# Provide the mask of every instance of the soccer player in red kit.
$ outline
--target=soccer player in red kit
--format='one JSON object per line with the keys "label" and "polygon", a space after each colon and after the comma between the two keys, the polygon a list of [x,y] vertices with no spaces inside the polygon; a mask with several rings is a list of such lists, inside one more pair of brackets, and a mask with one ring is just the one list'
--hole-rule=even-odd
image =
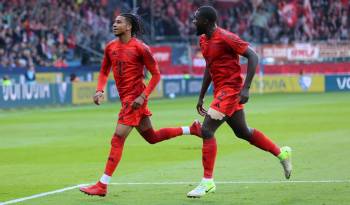
{"label": "soccer player in red kit", "polygon": [[[142,31],[141,23],[139,19],[135,14],[125,13],[116,17],[113,27],[114,35],[120,38],[111,41],[106,45],[104,56],[98,81],[97,89],[93,99],[98,106],[103,98],[104,89],[111,67],[119,94],[122,106],[119,115],[118,123],[112,138],[110,153],[106,165],[104,173],[98,182],[94,185],[80,188],[81,191],[89,195],[105,196],[107,193],[107,186],[122,156],[123,148],[125,140],[134,126],[142,137],[148,142],[152,144],[178,136],[185,134],[199,135],[200,129],[200,123],[196,121],[189,127],[165,128],[155,131],[152,126],[150,118],[151,113],[147,106],[149,96],[160,80],[160,74],[158,66],[147,45],[134,37]],[[150,72],[152,76],[147,86],[143,83],[144,77],[144,65]]]}
{"label": "soccer player in red kit", "polygon": [[[248,127],[245,120],[244,105],[249,100],[249,89],[256,70],[258,62],[258,55],[249,47],[248,43],[242,40],[235,34],[221,28],[216,25],[217,14],[215,9],[210,6],[201,6],[195,13],[193,23],[196,25],[197,35],[200,35],[200,45],[201,51],[206,61],[206,68],[201,91],[197,105],[197,109],[200,115],[205,116],[201,131],[201,137],[203,138],[202,157],[202,162],[204,169],[204,176],[200,184],[186,195],[189,197],[201,197],[207,193],[214,192],[216,188],[213,179],[213,172],[217,149],[216,140],[214,134],[218,127],[225,121],[231,127],[236,136],[263,150],[268,151],[279,159],[284,169],[285,176],[288,180],[292,171],[291,156],[291,150],[288,146],[280,148],[259,130]],[[214,98],[207,112],[203,107],[203,100],[206,92],[211,81],[213,81],[214,91]],[[239,62],[239,55],[246,57],[248,60],[247,74],[244,83],[241,74],[241,68]]]}

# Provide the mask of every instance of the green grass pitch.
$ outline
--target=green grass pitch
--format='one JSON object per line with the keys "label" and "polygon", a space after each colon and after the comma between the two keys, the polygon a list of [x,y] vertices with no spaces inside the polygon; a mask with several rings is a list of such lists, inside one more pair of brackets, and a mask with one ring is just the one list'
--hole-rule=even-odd
{"label": "green grass pitch", "polygon": [[[186,182],[182,184],[167,184],[111,185],[106,198],[85,196],[76,189],[20,202],[25,205],[89,205],[102,204],[106,205],[123,204],[203,204],[207,205],[218,204],[269,204],[284,205],[295,204],[340,205],[350,204],[350,134],[350,93],[324,93],[322,94],[277,94],[253,95],[246,107],[247,120],[250,127],[258,128],[280,145],[290,145],[293,149],[293,161],[294,169],[291,180],[306,182],[276,183],[265,183],[273,181],[284,181],[283,171],[277,159],[268,153],[260,150],[235,137],[227,124],[220,127],[216,134],[218,143],[218,153],[215,172],[216,182],[226,182],[231,181],[244,183],[217,184],[217,192],[198,199],[186,199],[186,193],[196,186],[202,176],[201,153],[201,140],[193,136],[183,136],[151,146],[134,130],[126,141],[123,158],[113,178],[113,183],[144,182]],[[114,130],[120,103],[107,103],[98,107],[93,105],[27,109],[6,111],[0,111],[0,203],[15,199],[86,183],[93,183],[101,176],[109,150],[110,139]],[[152,120],[155,128],[188,125],[196,118],[202,120],[195,110],[196,97],[189,97],[172,100],[151,100],[150,107],[153,113]],[[339,182],[332,182],[327,180],[342,180]],[[211,101],[208,97],[206,104]]]}

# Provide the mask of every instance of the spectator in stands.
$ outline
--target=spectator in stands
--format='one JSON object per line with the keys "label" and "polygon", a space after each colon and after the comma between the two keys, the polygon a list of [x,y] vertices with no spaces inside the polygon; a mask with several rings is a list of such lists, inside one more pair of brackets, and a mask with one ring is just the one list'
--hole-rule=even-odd
{"label": "spectator in stands", "polygon": [[[15,61],[16,66],[28,66],[29,61],[33,60],[35,65],[48,66],[52,65],[56,56],[61,55],[62,47],[69,60],[73,60],[75,56],[72,51],[76,52],[76,45],[83,42],[77,42],[76,34],[89,31],[93,31],[92,35],[87,35],[93,40],[100,36],[99,42],[108,40],[110,22],[104,9],[106,6],[106,2],[96,1],[82,1],[80,4],[73,1],[45,1],[34,0],[30,1],[7,1],[1,2],[0,13],[0,48],[5,48],[6,52],[1,57],[1,66],[11,66],[9,62]],[[30,54],[29,51],[17,53],[20,48],[22,43],[28,44],[25,46],[31,49]],[[97,51],[101,52],[103,48],[98,47],[92,49],[98,49]],[[89,44],[87,48],[94,46]],[[11,59],[14,55],[16,59]]]}
{"label": "spectator in stands", "polygon": [[64,68],[69,66],[67,64],[64,56],[59,56],[56,61],[55,61],[53,65],[54,65],[54,67],[60,68]]}
{"label": "spectator in stands", "polygon": [[36,75],[34,65],[30,65],[28,69],[26,71],[24,77],[25,75],[25,79],[27,83],[35,83],[36,81]]}
{"label": "spectator in stands", "polygon": [[0,67],[4,67],[6,62],[5,61],[7,60],[5,56],[5,49],[0,47]]}
{"label": "spectator in stands", "polygon": [[[188,19],[189,13],[201,5],[209,3],[214,5],[222,15],[219,21],[223,27],[238,34],[245,40],[260,43],[288,43],[324,40],[329,41],[350,40],[350,9],[348,0],[239,0],[235,1],[193,0],[138,0],[139,12],[149,30],[154,29],[155,36],[159,36],[163,39],[170,36],[182,40],[187,40],[194,28]],[[98,1],[86,0],[71,1],[67,0],[57,1],[39,0],[23,1],[9,0],[0,2],[0,66],[5,67],[28,66],[32,63],[36,66],[51,66],[56,64],[55,60],[60,56],[65,56],[65,60],[92,63],[91,53],[102,53],[106,42],[113,38],[109,32],[114,15],[131,8],[133,0],[122,0],[114,1],[102,0]],[[294,11],[297,15],[297,19],[292,19],[295,23],[288,25],[287,20]],[[283,15],[283,8],[288,11]],[[285,8],[296,8],[291,10]]]}
{"label": "spectator in stands", "polygon": [[70,82],[73,83],[81,81],[80,80],[78,76],[74,73],[73,72],[70,76]]}
{"label": "spectator in stands", "polygon": [[262,5],[261,3],[253,13],[251,17],[251,22],[250,22],[252,29],[253,33],[254,34],[252,35],[256,37],[252,40],[256,40],[257,43],[263,43],[270,42],[270,39],[268,31],[268,23],[272,14],[265,10],[263,3]]}

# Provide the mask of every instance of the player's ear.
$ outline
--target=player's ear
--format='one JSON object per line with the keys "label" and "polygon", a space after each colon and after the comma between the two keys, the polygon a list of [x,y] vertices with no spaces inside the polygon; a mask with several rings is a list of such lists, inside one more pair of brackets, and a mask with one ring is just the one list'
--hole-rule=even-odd
{"label": "player's ear", "polygon": [[129,30],[132,30],[132,25],[129,23],[126,24],[126,28],[129,32]]}
{"label": "player's ear", "polygon": [[203,18],[203,24],[208,25],[209,24],[209,20],[205,18]]}

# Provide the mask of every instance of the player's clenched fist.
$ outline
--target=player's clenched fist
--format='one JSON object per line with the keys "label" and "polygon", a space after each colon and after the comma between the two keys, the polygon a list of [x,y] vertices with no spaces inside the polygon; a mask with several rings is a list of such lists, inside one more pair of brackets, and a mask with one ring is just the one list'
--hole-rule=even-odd
{"label": "player's clenched fist", "polygon": [[101,91],[97,91],[93,97],[93,100],[96,105],[100,105],[101,102],[104,98],[104,93]]}
{"label": "player's clenched fist", "polygon": [[146,98],[145,94],[141,94],[140,96],[135,99],[132,105],[133,110],[134,109],[137,109],[142,106]]}
{"label": "player's clenched fist", "polygon": [[204,100],[200,98],[198,101],[196,108],[197,108],[198,113],[202,116],[203,116],[207,115],[207,111],[204,109],[203,104]]}

